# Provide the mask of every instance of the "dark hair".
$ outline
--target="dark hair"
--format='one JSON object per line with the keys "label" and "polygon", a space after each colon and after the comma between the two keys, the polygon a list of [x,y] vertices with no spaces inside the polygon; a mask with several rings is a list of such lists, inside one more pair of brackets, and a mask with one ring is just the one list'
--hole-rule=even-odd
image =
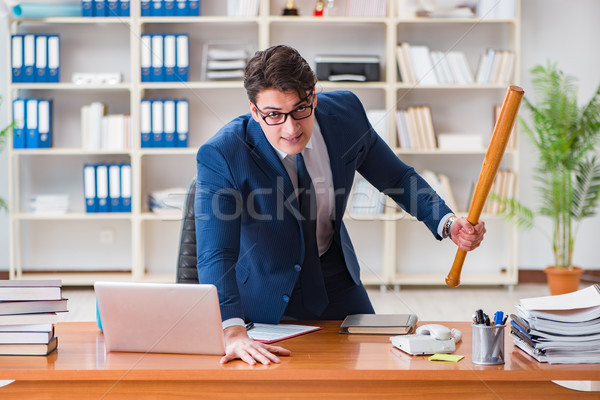
{"label": "dark hair", "polygon": [[257,51],[254,55],[248,62],[245,68],[244,79],[244,86],[247,92],[248,97],[251,102],[255,103],[258,93],[266,89],[275,89],[283,92],[292,91],[296,91],[300,99],[305,98],[315,87],[317,80],[316,75],[307,62],[296,49],[283,45],[277,45],[268,48],[262,51]]}

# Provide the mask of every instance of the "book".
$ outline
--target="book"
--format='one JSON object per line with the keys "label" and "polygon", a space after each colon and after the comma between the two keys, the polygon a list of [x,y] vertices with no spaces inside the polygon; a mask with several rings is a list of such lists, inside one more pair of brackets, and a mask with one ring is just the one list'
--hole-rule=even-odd
{"label": "book", "polygon": [[0,325],[0,332],[48,332],[53,331],[54,327],[54,323],[42,323],[40,324],[24,324],[4,325]]}
{"label": "book", "polygon": [[40,331],[12,331],[0,332],[0,344],[48,344],[54,336],[54,330],[48,332]]}
{"label": "book", "polygon": [[44,356],[49,354],[57,348],[58,341],[57,337],[53,337],[49,343],[45,344],[0,344],[0,355],[29,355]]}
{"label": "book", "polygon": [[392,335],[409,334],[414,330],[418,317],[414,314],[353,314],[347,316],[342,323],[340,327],[340,333],[357,334],[375,334]]}
{"label": "book", "polygon": [[62,300],[61,290],[61,280],[0,280],[0,301],[34,300]]}
{"label": "book", "polygon": [[60,300],[49,300],[27,301],[0,301],[0,315],[21,314],[41,313],[58,312],[68,312],[67,305],[68,299],[62,299]]}
{"label": "book", "polygon": [[57,313],[38,313],[36,314],[24,314],[4,315],[0,315],[0,325],[19,325],[57,323]]}

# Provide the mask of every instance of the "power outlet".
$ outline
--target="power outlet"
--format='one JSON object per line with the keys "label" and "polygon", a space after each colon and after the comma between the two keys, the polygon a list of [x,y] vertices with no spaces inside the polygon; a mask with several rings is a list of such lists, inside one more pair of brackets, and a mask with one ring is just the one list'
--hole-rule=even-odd
{"label": "power outlet", "polygon": [[101,228],[99,239],[101,244],[113,244],[115,239],[114,230],[109,228],[103,228],[102,230]]}

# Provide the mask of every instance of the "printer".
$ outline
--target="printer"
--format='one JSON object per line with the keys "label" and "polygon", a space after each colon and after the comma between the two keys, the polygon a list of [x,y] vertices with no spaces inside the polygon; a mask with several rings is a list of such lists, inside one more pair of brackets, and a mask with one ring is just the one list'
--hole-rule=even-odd
{"label": "printer", "polygon": [[358,82],[375,81],[380,81],[380,60],[378,56],[328,55],[317,55],[315,58],[317,76],[319,80],[336,81],[354,81]]}

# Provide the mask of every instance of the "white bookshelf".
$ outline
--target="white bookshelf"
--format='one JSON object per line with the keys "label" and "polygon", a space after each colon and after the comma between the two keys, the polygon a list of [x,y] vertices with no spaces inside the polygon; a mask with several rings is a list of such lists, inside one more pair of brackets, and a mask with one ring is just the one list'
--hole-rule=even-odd
{"label": "white bookshelf", "polygon": [[[249,110],[242,81],[200,81],[203,43],[219,39],[248,41],[253,51],[283,42],[297,48],[314,68],[315,54],[372,54],[381,58],[380,82],[318,82],[318,91],[353,90],[368,109],[387,109],[388,142],[401,159],[418,169],[428,168],[449,174],[460,208],[456,212],[465,216],[469,184],[477,178],[485,150],[454,151],[398,149],[394,112],[414,104],[431,104],[436,131],[458,131],[463,124],[489,137],[493,127],[491,106],[502,102],[507,85],[489,84],[468,84],[424,85],[403,83],[397,76],[396,45],[402,41],[418,43],[440,51],[463,50],[474,72],[478,57],[488,47],[511,49],[517,54],[513,83],[519,83],[520,35],[520,0],[515,19],[480,20],[468,18],[396,18],[396,1],[388,1],[388,16],[379,18],[335,17],[312,17],[313,2],[298,1],[301,17],[281,17],[284,1],[261,0],[257,17],[227,18],[225,0],[202,0],[201,17],[140,17],[139,1],[131,1],[131,18],[50,18],[42,20],[10,20],[10,34],[24,32],[61,34],[61,83],[48,84],[11,83],[9,66],[7,108],[12,121],[11,99],[18,97],[54,98],[54,147],[49,149],[13,149],[9,140],[10,278],[33,278],[60,277],[65,285],[88,285],[97,280],[174,281],[180,226],[180,218],[151,214],[145,202],[149,191],[186,186],[195,173],[195,156],[197,149],[227,121]],[[421,224],[403,214],[390,201],[382,215],[347,214],[346,219],[361,265],[363,283],[370,285],[442,285],[452,263],[455,249],[451,243],[435,241]],[[467,285],[511,285],[517,282],[517,232],[496,216],[482,216],[489,224],[483,247],[468,255],[460,283]],[[129,162],[132,167],[132,213],[85,214],[83,210],[82,164],[90,162]],[[139,106],[142,98],[188,98],[190,102],[189,148],[141,148],[139,136]],[[190,82],[140,82],[140,38],[143,33],[185,32],[190,35]],[[134,140],[131,148],[118,151],[91,151],[82,149],[79,128],[79,109],[92,101],[103,101],[109,105],[109,112],[130,113]],[[26,212],[26,197],[54,191],[69,193],[71,207],[66,215],[36,215]],[[73,72],[121,72],[125,81],[113,86],[97,85],[81,86],[69,83]],[[502,166],[518,173],[518,147],[506,152]],[[110,243],[103,243],[101,237],[115,239]]]}

